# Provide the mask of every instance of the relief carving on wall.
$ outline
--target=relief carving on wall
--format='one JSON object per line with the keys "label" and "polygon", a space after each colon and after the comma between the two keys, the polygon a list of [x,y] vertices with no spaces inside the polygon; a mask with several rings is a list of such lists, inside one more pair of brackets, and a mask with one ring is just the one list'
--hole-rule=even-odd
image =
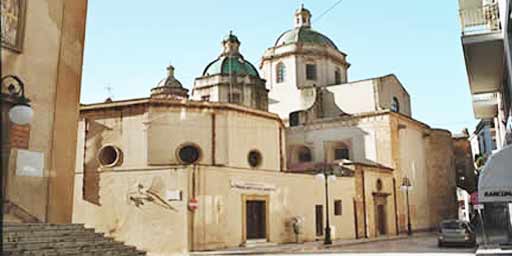
{"label": "relief carving on wall", "polygon": [[23,33],[24,28],[25,12],[25,0],[1,0],[1,43],[3,47],[14,50],[20,52],[22,47]]}

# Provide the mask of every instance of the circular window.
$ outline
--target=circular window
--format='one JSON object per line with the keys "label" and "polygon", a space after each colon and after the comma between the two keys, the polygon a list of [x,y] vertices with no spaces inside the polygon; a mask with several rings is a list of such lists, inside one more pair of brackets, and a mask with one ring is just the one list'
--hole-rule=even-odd
{"label": "circular window", "polygon": [[199,147],[198,147],[194,145],[185,145],[180,148],[178,154],[180,161],[187,164],[192,164],[198,161],[201,155]]}
{"label": "circular window", "polygon": [[251,167],[257,167],[261,164],[262,160],[262,157],[260,152],[256,150],[253,150],[249,152],[248,157],[248,162]]}
{"label": "circular window", "polygon": [[383,183],[381,179],[377,179],[376,185],[377,191],[381,191],[383,188]]}
{"label": "circular window", "polygon": [[106,145],[102,147],[101,147],[98,153],[97,158],[97,159],[99,163],[102,167],[112,167],[116,166],[120,164],[122,159],[122,151],[117,147],[113,145]]}

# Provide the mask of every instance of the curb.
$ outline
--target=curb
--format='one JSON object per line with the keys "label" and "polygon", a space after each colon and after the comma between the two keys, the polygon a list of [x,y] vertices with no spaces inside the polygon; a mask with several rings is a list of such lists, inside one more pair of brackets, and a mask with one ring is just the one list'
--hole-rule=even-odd
{"label": "curb", "polygon": [[[280,254],[287,254],[291,253],[300,254],[315,252],[321,253],[331,249],[342,248],[340,247],[348,246],[379,242],[392,241],[413,238],[428,236],[432,235],[432,233],[426,232],[417,234],[412,236],[402,235],[379,238],[355,240],[340,240],[340,244],[324,245],[322,244],[318,245],[296,244],[284,244],[273,246],[266,247],[254,248],[256,250],[246,250],[220,251],[210,251],[194,252],[190,252],[190,255],[198,255],[196,256],[205,255],[260,255],[271,254],[275,255]],[[286,248],[285,245],[291,245],[291,248]]]}

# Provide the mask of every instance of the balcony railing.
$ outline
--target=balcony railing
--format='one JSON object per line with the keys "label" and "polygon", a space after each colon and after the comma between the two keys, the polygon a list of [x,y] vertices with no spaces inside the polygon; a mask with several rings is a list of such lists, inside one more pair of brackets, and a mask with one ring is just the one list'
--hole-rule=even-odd
{"label": "balcony railing", "polygon": [[501,30],[501,26],[499,18],[499,11],[497,2],[490,4],[486,4],[479,7],[469,8],[464,8],[460,10],[460,16],[462,28],[462,34],[465,35],[478,34],[494,32]]}

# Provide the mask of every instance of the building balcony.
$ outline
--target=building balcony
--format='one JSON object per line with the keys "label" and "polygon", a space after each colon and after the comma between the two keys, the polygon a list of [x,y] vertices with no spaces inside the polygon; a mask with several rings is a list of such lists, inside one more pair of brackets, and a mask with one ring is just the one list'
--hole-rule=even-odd
{"label": "building balcony", "polygon": [[460,0],[460,15],[462,31],[463,36],[475,35],[482,34],[492,33],[501,31],[501,24],[499,18],[499,8],[497,3],[487,4],[483,4],[481,0]]}
{"label": "building balcony", "polygon": [[498,100],[497,93],[483,93],[473,94],[472,97],[473,108],[475,117],[479,119],[486,119],[495,117],[497,115],[498,107]]}
{"label": "building balcony", "polygon": [[504,64],[504,39],[500,17],[500,12],[498,4],[480,0],[459,0],[460,8],[460,15],[462,34],[462,43],[470,90],[473,95],[473,106],[476,118],[489,118],[491,113],[496,113],[495,108],[495,101],[492,97],[493,93],[497,92],[503,80]]}

